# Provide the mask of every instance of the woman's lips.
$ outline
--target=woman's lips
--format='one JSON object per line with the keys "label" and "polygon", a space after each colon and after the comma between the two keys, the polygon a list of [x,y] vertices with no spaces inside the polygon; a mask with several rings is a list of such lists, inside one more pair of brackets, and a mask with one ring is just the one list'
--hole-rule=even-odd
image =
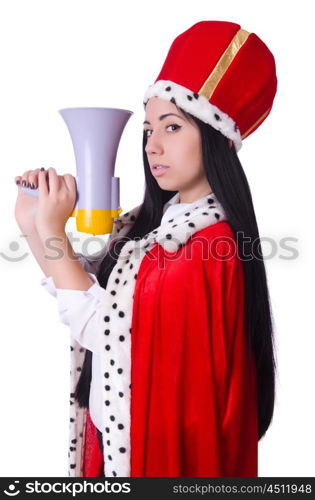
{"label": "woman's lips", "polygon": [[154,177],[158,177],[163,175],[169,168],[170,167],[162,166],[160,167],[162,168],[155,168],[155,166],[153,166],[152,169],[152,173]]}

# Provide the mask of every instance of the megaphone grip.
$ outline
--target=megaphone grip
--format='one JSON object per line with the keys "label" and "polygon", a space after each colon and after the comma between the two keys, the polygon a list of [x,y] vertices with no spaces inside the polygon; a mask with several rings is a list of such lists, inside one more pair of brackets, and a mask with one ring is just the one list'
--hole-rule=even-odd
{"label": "megaphone grip", "polygon": [[[21,191],[33,197],[38,198],[39,196],[39,188],[33,189],[32,189],[29,187],[21,187]],[[76,198],[73,209],[74,211],[77,204],[78,198],[78,195],[79,197],[77,188],[76,186]],[[76,185],[77,186],[77,182],[76,178],[75,177]]]}
{"label": "megaphone grip", "polygon": [[39,192],[38,188],[34,189],[29,188],[25,187],[21,187],[21,191],[32,196],[33,197],[38,198]]}
{"label": "megaphone grip", "polygon": [[120,202],[120,181],[119,177],[112,177],[111,190],[111,209],[116,210],[119,208]]}

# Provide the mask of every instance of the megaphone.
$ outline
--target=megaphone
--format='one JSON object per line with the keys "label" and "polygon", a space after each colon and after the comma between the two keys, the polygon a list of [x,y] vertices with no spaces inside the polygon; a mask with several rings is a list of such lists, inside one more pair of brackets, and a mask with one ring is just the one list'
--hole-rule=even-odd
{"label": "megaphone", "polygon": [[[119,178],[114,176],[116,156],[121,136],[126,124],[133,112],[128,110],[116,108],[86,107],[76,107],[74,108],[66,108],[59,110],[68,128],[71,137],[75,155],[76,165],[76,183],[77,193],[75,205],[70,217],[76,217],[76,226],[78,231],[95,235],[111,233],[113,228],[113,219],[119,216],[122,210],[120,206],[120,196]],[[22,191],[38,198],[38,189],[33,189],[22,187]]]}

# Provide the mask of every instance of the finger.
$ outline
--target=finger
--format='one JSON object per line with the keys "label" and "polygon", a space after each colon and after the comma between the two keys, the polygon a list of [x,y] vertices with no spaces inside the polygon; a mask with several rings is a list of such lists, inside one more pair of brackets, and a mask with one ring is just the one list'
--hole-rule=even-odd
{"label": "finger", "polygon": [[29,171],[26,171],[22,174],[21,179],[21,186],[24,187],[29,187],[29,183],[28,178],[31,171],[32,170],[27,170]]}
{"label": "finger", "polygon": [[49,168],[47,172],[48,172],[48,183],[49,193],[53,195],[57,194],[60,188],[60,184],[59,177],[57,174],[55,169],[53,168]]}
{"label": "finger", "polygon": [[64,175],[64,179],[67,189],[71,192],[77,193],[76,192],[76,181],[74,177],[70,174],[66,174]]}
{"label": "finger", "polygon": [[21,185],[21,181],[22,177],[20,176],[16,176],[14,179],[16,184],[19,185]]}
{"label": "finger", "polygon": [[38,186],[38,174],[40,170],[39,168],[34,170],[29,174],[28,180],[31,188],[36,189]]}
{"label": "finger", "polygon": [[60,175],[59,177],[58,175],[59,188],[60,192],[63,191],[61,192],[66,192],[68,191],[66,183],[64,179],[64,176]]}
{"label": "finger", "polygon": [[47,181],[48,180],[47,171],[42,171],[40,170],[38,174],[38,183],[39,193],[39,197],[43,196],[47,196],[49,193]]}

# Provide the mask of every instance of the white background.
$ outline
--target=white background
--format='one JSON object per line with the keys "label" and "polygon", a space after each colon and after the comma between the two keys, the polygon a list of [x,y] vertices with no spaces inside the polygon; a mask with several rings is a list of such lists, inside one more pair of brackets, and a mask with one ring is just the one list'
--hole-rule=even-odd
{"label": "white background", "polygon": [[[272,238],[277,242],[276,256],[265,259],[275,321],[278,369],[276,406],[272,425],[259,444],[259,476],[314,476],[314,365],[314,214],[314,88],[313,19],[310,1],[297,2],[205,1],[111,2],[103,0],[1,1],[0,14],[0,155],[1,195],[0,199],[1,231],[0,251],[1,295],[1,351],[0,476],[67,476],[69,375],[69,328],[59,322],[55,300],[39,285],[43,275],[20,232],[13,215],[17,191],[13,177],[31,169],[54,166],[59,174],[76,173],[71,138],[57,109],[75,106],[98,106],[126,108],[134,112],[123,133],[118,152],[115,174],[121,178],[121,206],[125,212],[142,202],[144,183],[141,146],[144,115],[142,100],[146,89],[157,77],[173,39],[199,20],[223,20],[237,22],[245,29],[258,35],[274,54],[277,66],[278,88],[272,111],[261,127],[245,140],[239,155],[250,185],[261,237]],[[285,260],[292,254],[280,247],[280,239],[287,237],[296,238],[297,258]],[[79,252],[88,234],[77,233],[79,240],[73,247]],[[76,233],[74,218],[68,220],[66,231]],[[97,241],[88,247],[88,253],[99,250]],[[264,247],[266,256],[271,252],[268,242]]]}

